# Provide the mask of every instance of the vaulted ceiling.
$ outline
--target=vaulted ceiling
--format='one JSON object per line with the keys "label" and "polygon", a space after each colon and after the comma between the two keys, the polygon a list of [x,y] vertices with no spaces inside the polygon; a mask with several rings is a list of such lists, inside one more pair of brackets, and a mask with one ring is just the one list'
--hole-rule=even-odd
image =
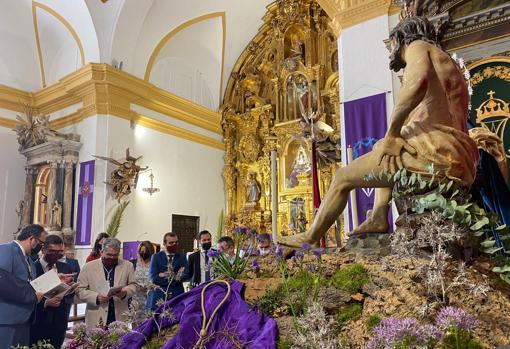
{"label": "vaulted ceiling", "polygon": [[169,91],[214,110],[218,108],[220,99],[233,66],[245,47],[256,34],[270,0],[71,0],[1,0],[0,5],[0,84],[28,91],[35,91],[53,83],[90,62],[108,63],[119,66],[124,70]]}

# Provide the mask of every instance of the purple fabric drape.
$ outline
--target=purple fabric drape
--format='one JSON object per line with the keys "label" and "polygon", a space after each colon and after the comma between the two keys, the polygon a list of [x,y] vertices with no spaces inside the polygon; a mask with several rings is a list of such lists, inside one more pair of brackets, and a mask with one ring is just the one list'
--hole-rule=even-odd
{"label": "purple fabric drape", "polygon": [[138,255],[137,256],[138,248],[139,244],[140,246],[140,241],[125,241],[127,242],[123,242],[123,259],[126,260],[130,260],[137,259]]}
{"label": "purple fabric drape", "polygon": [[79,193],[78,198],[77,218],[76,233],[76,238],[75,245],[91,245],[91,234],[93,199],[94,184],[95,164],[95,160],[80,163]]}
{"label": "purple fabric drape", "polygon": [[[353,154],[353,160],[371,151],[376,141],[384,137],[387,129],[386,93],[375,95],[344,103],[345,126],[345,134],[346,146],[352,148]],[[375,192],[374,188],[360,188],[355,190],[356,192],[358,219],[359,225],[365,220],[367,211],[373,208]],[[353,230],[352,221],[352,206],[349,199],[349,229]],[[343,159],[347,159],[346,155]]]}
{"label": "purple fabric drape", "polygon": [[[235,349],[224,332],[234,333],[247,349],[276,349],[277,327],[275,320],[255,309],[251,309],[241,296],[244,285],[235,280],[230,282],[231,292],[226,301],[216,314],[208,330],[210,340],[205,345],[206,349]],[[188,292],[171,299],[164,305],[157,309],[155,313],[161,313],[163,309],[171,309],[172,317],[167,317],[161,320],[161,328],[167,328],[178,323],[179,332],[164,344],[163,349],[191,349],[197,343],[202,326],[201,293],[206,284],[202,284]],[[123,338],[123,343],[120,349],[140,349],[146,342],[146,338],[150,338],[153,333],[157,333],[157,327],[154,320],[151,318]],[[228,288],[222,282],[209,286],[205,292],[205,305],[207,320],[226,294]]]}

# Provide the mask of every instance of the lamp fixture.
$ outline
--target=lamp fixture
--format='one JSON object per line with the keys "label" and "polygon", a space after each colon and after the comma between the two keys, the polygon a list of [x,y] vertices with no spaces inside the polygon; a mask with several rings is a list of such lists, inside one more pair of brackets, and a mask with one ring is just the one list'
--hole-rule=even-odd
{"label": "lamp fixture", "polygon": [[154,176],[151,169],[151,174],[149,175],[150,181],[150,187],[144,188],[142,189],[143,191],[149,193],[151,197],[152,195],[152,194],[160,191],[160,189],[156,187],[154,187]]}

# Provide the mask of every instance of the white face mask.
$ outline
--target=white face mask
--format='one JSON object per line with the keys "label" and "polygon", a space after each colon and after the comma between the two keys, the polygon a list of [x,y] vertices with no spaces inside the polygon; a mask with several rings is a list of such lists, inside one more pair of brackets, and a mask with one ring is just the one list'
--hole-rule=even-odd
{"label": "white face mask", "polygon": [[259,251],[261,256],[265,256],[269,254],[271,251],[271,249],[269,248],[260,248]]}

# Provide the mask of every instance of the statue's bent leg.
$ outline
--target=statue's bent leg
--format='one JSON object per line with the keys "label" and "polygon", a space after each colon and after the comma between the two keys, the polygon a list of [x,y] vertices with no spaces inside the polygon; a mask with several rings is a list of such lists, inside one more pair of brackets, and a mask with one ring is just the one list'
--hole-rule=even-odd
{"label": "statue's bent leg", "polygon": [[330,187],[327,192],[323,200],[311,227],[307,233],[289,236],[281,239],[280,242],[285,245],[298,247],[301,243],[305,243],[317,244],[344,209],[346,205],[351,189],[364,187],[373,188],[393,188],[393,182],[387,179],[385,175],[381,175],[385,169],[382,166],[378,165],[378,161],[380,152],[376,149],[355,160],[348,165],[337,170]]}
{"label": "statue's bent leg", "polygon": [[371,233],[386,233],[389,227],[388,218],[388,212],[390,207],[389,203],[391,199],[392,195],[392,187],[386,188],[376,188],[375,193],[374,204],[373,209],[367,212],[367,216],[364,222],[359,226],[354,229],[348,233],[349,236],[358,234]]}

